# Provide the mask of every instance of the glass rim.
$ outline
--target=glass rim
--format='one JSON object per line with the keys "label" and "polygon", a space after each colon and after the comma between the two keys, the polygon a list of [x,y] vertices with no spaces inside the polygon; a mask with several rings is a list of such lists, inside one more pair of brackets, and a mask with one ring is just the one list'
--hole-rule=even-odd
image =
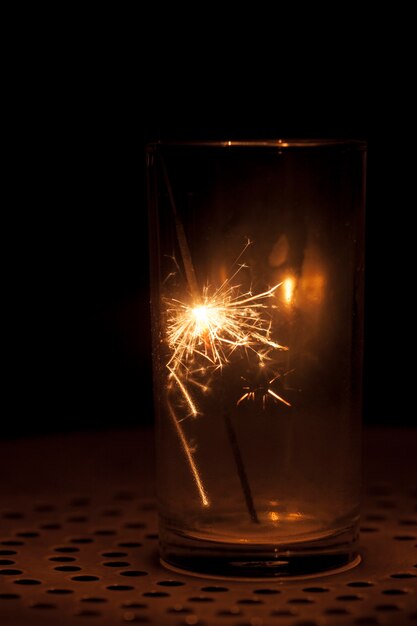
{"label": "glass rim", "polygon": [[309,138],[283,139],[249,140],[185,140],[181,141],[171,140],[161,140],[148,142],[146,145],[146,150],[153,150],[158,148],[183,147],[233,148],[261,148],[276,149],[280,150],[284,149],[303,148],[307,149],[312,148],[325,148],[340,147],[351,148],[361,150],[366,150],[367,146],[367,141],[362,139],[337,139]]}

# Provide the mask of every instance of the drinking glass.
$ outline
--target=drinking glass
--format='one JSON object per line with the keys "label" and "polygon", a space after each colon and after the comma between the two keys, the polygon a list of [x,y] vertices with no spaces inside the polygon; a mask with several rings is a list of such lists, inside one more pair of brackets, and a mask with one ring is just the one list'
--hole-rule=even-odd
{"label": "drinking glass", "polygon": [[151,264],[151,290],[160,552],[162,562],[171,569],[214,577],[259,578],[304,577],[351,567],[359,561],[357,545],[359,515],[364,243],[365,143],[360,141],[275,140],[171,143],[154,143],[147,146]]}

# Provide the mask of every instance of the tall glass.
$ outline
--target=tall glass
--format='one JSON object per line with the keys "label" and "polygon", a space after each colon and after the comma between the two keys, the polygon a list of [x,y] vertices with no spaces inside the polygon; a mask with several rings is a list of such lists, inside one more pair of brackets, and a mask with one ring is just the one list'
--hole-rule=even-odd
{"label": "tall glass", "polygon": [[150,227],[154,378],[157,430],[157,471],[161,560],[167,567],[207,575],[257,578],[307,576],[352,566],[359,561],[357,549],[360,479],[360,453],[365,143],[356,141],[275,141],[259,142],[154,143],[147,147]]}

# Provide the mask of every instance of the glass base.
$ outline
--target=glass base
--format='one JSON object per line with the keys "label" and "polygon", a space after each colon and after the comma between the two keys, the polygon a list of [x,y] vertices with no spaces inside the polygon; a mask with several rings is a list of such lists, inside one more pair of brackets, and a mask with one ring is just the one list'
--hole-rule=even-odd
{"label": "glass base", "polygon": [[303,541],[274,544],[253,544],[229,543],[203,540],[195,537],[182,535],[166,530],[162,533],[160,551],[161,563],[170,570],[180,573],[209,578],[243,580],[272,580],[289,579],[293,580],[310,578],[347,571],[360,563],[361,559],[357,548],[358,534],[356,525],[333,533]]}

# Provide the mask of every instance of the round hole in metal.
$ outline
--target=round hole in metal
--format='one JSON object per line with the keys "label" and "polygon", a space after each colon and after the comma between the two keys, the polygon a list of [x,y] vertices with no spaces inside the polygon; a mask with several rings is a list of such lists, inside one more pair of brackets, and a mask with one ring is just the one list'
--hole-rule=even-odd
{"label": "round hole in metal", "polygon": [[102,511],[101,515],[107,517],[117,517],[121,515],[122,515],[122,511],[119,509],[104,509],[106,510]]}
{"label": "round hole in metal", "polygon": [[0,600],[10,600],[19,599],[20,597],[20,595],[12,593],[0,593]]}
{"label": "round hole in metal", "polygon": [[104,597],[88,596],[84,596],[81,598],[81,602],[92,603],[98,604],[100,603],[104,603],[108,602],[108,599]]}
{"label": "round hole in metal", "polygon": [[2,517],[5,519],[15,520],[24,518],[24,514],[21,512],[13,511],[9,511],[11,512],[7,512],[3,513]]}
{"label": "round hole in metal", "polygon": [[281,593],[280,591],[276,589],[266,588],[259,588],[259,589],[252,590],[254,594],[263,595],[276,595]]}
{"label": "round hole in metal", "polygon": [[194,596],[188,598],[188,601],[196,603],[207,603],[214,602],[214,599],[210,597],[204,596]]}
{"label": "round hole in metal", "polygon": [[407,592],[405,590],[401,589],[386,589],[381,592],[385,595],[405,595]]}
{"label": "round hole in metal", "polygon": [[323,612],[327,615],[346,615],[350,614],[350,612],[343,608],[339,608],[335,607],[336,608],[331,607],[327,609]]}
{"label": "round hole in metal", "polygon": [[213,593],[217,593],[228,592],[229,590],[230,589],[226,587],[213,585],[214,586],[206,586],[201,588],[201,591]]}
{"label": "round hole in metal", "polygon": [[74,576],[70,578],[76,582],[90,582],[99,580],[99,578],[98,576],[90,575],[77,575],[79,576]]}
{"label": "round hole in metal", "polygon": [[0,559],[0,566],[13,565],[16,563],[14,560],[8,559]]}
{"label": "round hole in metal", "polygon": [[416,536],[412,535],[397,535],[393,537],[393,538],[398,541],[411,541],[416,539]]}
{"label": "round hole in metal", "polygon": [[27,586],[40,585],[41,583],[41,581],[36,579],[17,579],[13,581],[16,584]]}
{"label": "round hole in metal", "polygon": [[112,551],[108,552],[103,552],[102,551],[101,556],[109,558],[118,558],[128,556],[128,554],[127,552],[115,551]]}
{"label": "round hole in metal", "polygon": [[134,589],[134,587],[129,585],[121,585],[113,584],[115,585],[111,585],[107,586],[107,589],[113,591],[129,591]]}
{"label": "round hole in metal", "polygon": [[43,513],[47,513],[55,511],[56,509],[53,505],[45,503],[40,503],[36,505],[35,505],[33,509],[36,512]]}
{"label": "round hole in metal", "polygon": [[145,571],[137,570],[128,570],[124,571],[118,573],[122,576],[129,577],[138,577],[147,576],[149,573]]}
{"label": "round hole in metal", "polygon": [[381,521],[385,521],[388,519],[386,515],[378,514],[370,514],[365,516],[365,519],[369,521],[373,521],[376,522]]}
{"label": "round hole in metal", "polygon": [[143,544],[139,542],[129,541],[127,542],[121,542],[117,544],[120,547],[129,548],[133,548],[142,547]]}
{"label": "round hole in metal", "polygon": [[119,491],[121,492],[117,492],[114,496],[114,500],[119,501],[130,501],[134,500],[137,496],[132,492],[126,491]]}
{"label": "round hole in metal", "polygon": [[139,505],[138,510],[145,511],[149,511],[156,510],[156,503],[154,502],[143,502]]}
{"label": "round hole in metal", "polygon": [[82,568],[78,566],[64,565],[62,566],[58,566],[54,568],[55,571],[64,572],[70,572],[81,571]]}
{"label": "round hole in metal", "polygon": [[57,588],[50,588],[45,591],[49,594],[58,595],[68,595],[73,593],[75,592],[71,589]]}
{"label": "round hole in metal", "polygon": [[24,538],[32,538],[39,537],[40,535],[38,532],[34,531],[18,531],[17,533],[16,531],[16,536]]}
{"label": "round hole in metal", "polygon": [[281,617],[292,617],[297,616],[297,613],[291,610],[279,609],[271,611],[270,615],[272,616]]}
{"label": "round hole in metal", "polygon": [[149,533],[145,535],[147,539],[157,540],[159,539],[159,535],[156,533]]}
{"label": "round hole in metal", "polygon": [[1,546],[2,545],[9,546],[21,546],[25,545],[24,542],[17,540],[2,540],[4,541],[0,541]]}
{"label": "round hole in metal", "polygon": [[404,579],[417,578],[417,576],[416,574],[404,572],[405,573],[400,572],[400,573],[391,574],[390,578],[400,579]]}
{"label": "round hole in metal", "polygon": [[50,603],[38,602],[37,602],[32,604],[31,603],[30,607],[36,609],[44,609],[46,610],[53,609],[57,608],[55,604]]}
{"label": "round hole in metal", "polygon": [[362,600],[362,597],[358,595],[348,594],[350,595],[345,595],[337,596],[336,599],[340,601],[348,602],[352,602]]}
{"label": "round hole in metal", "polygon": [[82,497],[75,497],[69,502],[70,506],[75,507],[82,507],[87,506],[91,503],[91,499],[90,498],[81,496]]}
{"label": "round hole in metal", "polygon": [[376,527],[366,526],[361,526],[360,528],[360,532],[365,533],[369,533],[378,532],[380,529]]}
{"label": "round hole in metal", "polygon": [[131,521],[133,522],[128,522],[124,524],[124,527],[128,529],[142,529],[146,528],[147,525],[145,523],[137,521]]}
{"label": "round hole in metal", "polygon": [[106,561],[108,562],[103,562],[101,563],[103,566],[110,567],[118,568],[127,567],[131,565],[129,562],[125,561]]}
{"label": "round hole in metal", "polygon": [[77,617],[86,617],[90,618],[95,617],[100,617],[101,615],[100,611],[89,609],[83,609],[75,613],[76,618]]}
{"label": "round hole in metal", "polygon": [[235,617],[241,615],[242,615],[242,613],[238,607],[233,607],[230,609],[225,609],[217,611],[217,615],[221,617]]}
{"label": "round hole in metal", "polygon": [[417,519],[412,519],[406,518],[408,519],[400,519],[399,522],[400,525],[411,526],[417,526]]}
{"label": "round hole in metal", "polygon": [[137,601],[126,601],[122,603],[121,602],[121,607],[124,608],[144,609],[148,608],[149,606],[148,604],[136,602]]}
{"label": "round hole in metal", "polygon": [[347,586],[355,588],[361,588],[372,587],[373,585],[373,583],[366,581],[353,581],[348,583],[347,582]]}
{"label": "round hole in metal", "polygon": [[371,626],[380,624],[379,620],[376,618],[372,616],[362,616],[364,617],[359,617],[354,620],[354,624],[357,624],[363,626]]}
{"label": "round hole in metal", "polygon": [[59,546],[61,547],[54,548],[55,553],[56,552],[63,553],[73,553],[78,552],[81,550],[79,548],[70,546]]}
{"label": "round hole in metal", "polygon": [[23,573],[23,571],[19,569],[13,569],[8,568],[4,569],[0,569],[0,575],[7,576],[15,575],[19,575]]}
{"label": "round hole in metal", "polygon": [[257,598],[245,598],[238,600],[237,604],[252,605],[258,605],[263,604],[265,603],[261,600]]}
{"label": "round hole in metal", "polygon": [[394,604],[380,604],[382,605],[377,605],[375,606],[375,610],[380,611],[395,611],[400,610],[400,607]]}
{"label": "round hole in metal", "polygon": [[17,553],[17,551],[13,550],[0,550],[0,555],[3,556],[7,556],[16,555]]}
{"label": "round hole in metal", "polygon": [[46,523],[40,525],[39,528],[43,530],[57,530],[62,528],[62,525],[59,523]]}

